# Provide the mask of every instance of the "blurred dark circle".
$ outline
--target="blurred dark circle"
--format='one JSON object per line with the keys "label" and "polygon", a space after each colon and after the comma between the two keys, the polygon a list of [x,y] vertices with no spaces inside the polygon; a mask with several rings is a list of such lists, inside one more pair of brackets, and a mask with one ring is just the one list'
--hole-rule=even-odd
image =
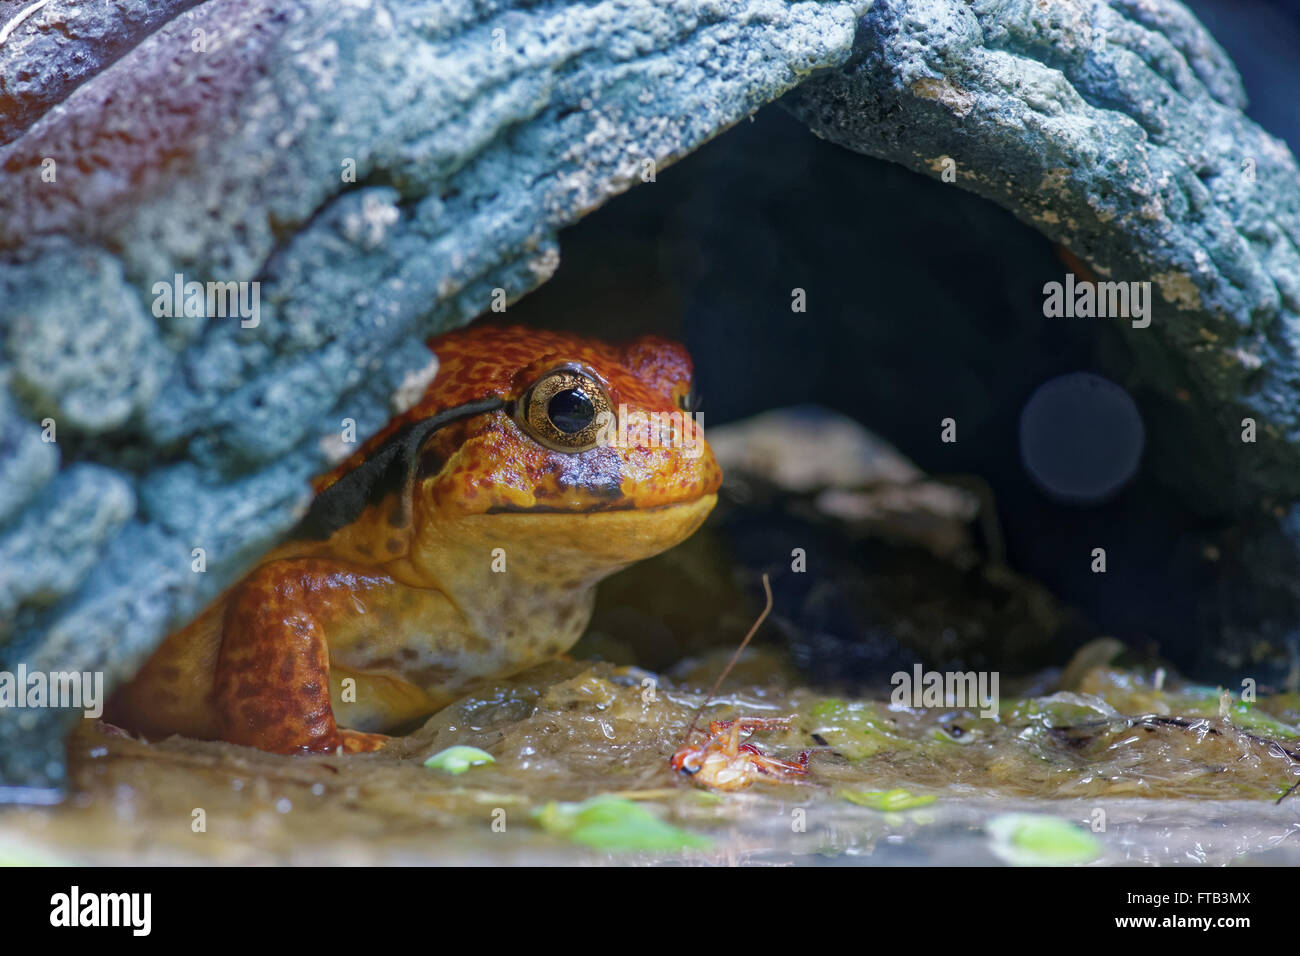
{"label": "blurred dark circle", "polygon": [[1022,463],[1033,481],[1052,499],[1073,504],[1098,504],[1111,498],[1135,476],[1145,443],[1145,428],[1137,406],[1124,388],[1100,376],[1081,372],[1058,376],[1039,386],[1024,406],[1019,421],[1019,440]]}

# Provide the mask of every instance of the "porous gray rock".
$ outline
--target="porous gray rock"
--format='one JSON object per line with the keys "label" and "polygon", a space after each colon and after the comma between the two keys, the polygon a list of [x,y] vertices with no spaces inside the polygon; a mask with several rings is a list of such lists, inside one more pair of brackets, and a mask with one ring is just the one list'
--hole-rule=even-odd
{"label": "porous gray rock", "polygon": [[[1268,437],[1240,467],[1243,498],[1284,497],[1296,491],[1295,363],[1297,176],[1290,154],[1243,118],[1233,68],[1187,12],[1172,0],[1054,2],[693,0],[334,2],[296,0],[104,5],[49,0],[0,41],[0,310],[0,474],[0,556],[38,570],[4,575],[0,611],[8,610],[0,668],[103,669],[111,685],[294,523],[306,504],[308,476],[332,462],[344,418],[364,437],[431,371],[424,337],[536,288],[558,265],[558,230],[798,85],[785,103],[823,136],[925,170],[944,154],[958,159],[958,183],[1002,203],[1113,275],[1155,280],[1165,301],[1152,326],[1131,336],[1172,394],[1189,390],[1204,409],[1248,407]],[[66,712],[0,714],[0,781],[56,782]],[[183,282],[257,283],[256,315],[166,314],[176,276]],[[42,441],[40,419],[57,421],[57,445]],[[0,4],[5,24],[29,5]],[[1253,184],[1232,172],[1253,158]],[[104,488],[98,509],[86,494]]]}

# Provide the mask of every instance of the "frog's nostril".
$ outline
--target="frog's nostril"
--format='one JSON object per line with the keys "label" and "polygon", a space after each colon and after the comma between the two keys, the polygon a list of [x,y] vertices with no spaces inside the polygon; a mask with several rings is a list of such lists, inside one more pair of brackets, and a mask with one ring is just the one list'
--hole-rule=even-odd
{"label": "frog's nostril", "polygon": [[557,392],[550,400],[547,407],[548,416],[557,429],[567,434],[572,434],[582,431],[594,420],[595,410],[592,401],[581,389],[569,388]]}

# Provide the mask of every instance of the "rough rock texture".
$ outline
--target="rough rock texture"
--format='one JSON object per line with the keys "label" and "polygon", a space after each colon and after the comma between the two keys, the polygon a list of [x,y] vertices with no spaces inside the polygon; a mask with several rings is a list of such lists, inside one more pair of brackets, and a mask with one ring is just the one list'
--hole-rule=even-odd
{"label": "rough rock texture", "polygon": [[[198,6],[72,3],[54,0],[15,27],[0,48],[0,166],[0,356],[8,394],[0,397],[0,521],[0,667],[48,670],[105,669],[110,683],[130,671],[168,628],[195,611],[290,526],[305,504],[308,477],[339,453],[343,418],[353,418],[362,440],[435,371],[421,340],[490,308],[495,288],[513,300],[549,277],[558,263],[557,230],[820,70],[846,59],[864,3],[623,0],[619,2],[354,2],[213,0]],[[64,712],[0,713],[0,779],[56,779]],[[259,282],[259,324],[247,329],[238,317],[157,316],[153,286],[178,274],[186,281]],[[42,443],[38,421],[54,419],[58,444]],[[192,571],[195,547],[205,549],[206,572]],[[6,4],[5,22],[26,7]]]}
{"label": "rough rock texture", "polygon": [[[946,157],[955,161],[956,184],[994,200],[1075,253],[1107,280],[1151,281],[1156,303],[1150,327],[1125,329],[1149,379],[1189,410],[1187,431],[1209,436],[1207,446],[1188,458],[1182,483],[1240,510],[1287,505],[1300,491],[1300,171],[1286,146],[1243,117],[1244,98],[1234,67],[1194,18],[1178,4],[1148,0],[1018,2],[1014,0],[880,0],[862,21],[851,62],[805,83],[782,102],[818,134],[853,149],[941,177]],[[1259,424],[1259,442],[1243,444],[1241,419],[1250,416]]]}
{"label": "rough rock texture", "polygon": [[[1295,492],[1296,408],[1285,387],[1295,372],[1297,174],[1288,152],[1242,118],[1235,74],[1213,43],[1177,3],[893,2],[846,2],[610,0],[606,2],[210,0],[199,5],[51,1],[8,31],[0,50],[0,438],[0,669],[105,670],[110,683],[128,672],[171,626],[196,610],[291,525],[305,504],[306,478],[339,455],[342,420],[354,419],[361,438],[434,373],[421,339],[488,309],[496,289],[512,300],[549,278],[558,261],[557,230],[819,71],[788,103],[825,136],[924,169],[943,153],[958,159],[962,183],[1002,202],[1116,276],[1153,279],[1169,302],[1150,329],[1132,335],[1176,389],[1195,389],[1194,400],[1231,399],[1257,414],[1265,436],[1241,466],[1243,494]],[[66,710],[0,713],[0,780],[57,781]],[[259,282],[260,322],[245,328],[237,316],[160,316],[154,284],[185,281]],[[1246,157],[1256,160],[1253,184],[1232,174]],[[1,29],[29,5],[0,4]],[[42,441],[41,420],[53,420],[58,443]],[[205,549],[206,572],[194,573],[194,548]]]}
{"label": "rough rock texture", "polygon": [[107,2],[51,0],[0,0],[0,143],[8,143],[50,107],[67,96],[75,87],[121,57],[149,33],[200,0],[111,0]]}

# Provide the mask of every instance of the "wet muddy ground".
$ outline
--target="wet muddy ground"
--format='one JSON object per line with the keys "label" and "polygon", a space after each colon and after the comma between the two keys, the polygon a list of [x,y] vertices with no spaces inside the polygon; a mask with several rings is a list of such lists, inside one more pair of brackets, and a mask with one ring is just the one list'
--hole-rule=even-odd
{"label": "wet muddy ground", "polygon": [[[59,807],[11,809],[0,815],[0,854],[7,862],[272,864],[755,863],[773,864],[1066,863],[1088,864],[1300,863],[1300,795],[1277,800],[1300,776],[1300,699],[1294,694],[1264,696],[1252,705],[1221,698],[1219,689],[1179,684],[1176,678],[1097,667],[1067,668],[1071,690],[1017,697],[1004,688],[1000,712],[992,718],[958,707],[915,709],[890,704],[886,687],[876,700],[836,698],[805,689],[747,685],[743,669],[706,711],[706,718],[793,716],[790,731],[758,734],[751,741],[777,758],[813,747],[808,778],[798,783],[765,781],[733,794],[704,791],[670,770],[669,762],[718,663],[712,656],[675,682],[604,663],[557,662],[463,699],[381,753],[345,757],[285,758],[223,744],[174,739],[148,744],[89,720],[69,739],[71,797]],[[424,766],[425,759],[452,746],[480,747],[496,761],[456,774]]]}

